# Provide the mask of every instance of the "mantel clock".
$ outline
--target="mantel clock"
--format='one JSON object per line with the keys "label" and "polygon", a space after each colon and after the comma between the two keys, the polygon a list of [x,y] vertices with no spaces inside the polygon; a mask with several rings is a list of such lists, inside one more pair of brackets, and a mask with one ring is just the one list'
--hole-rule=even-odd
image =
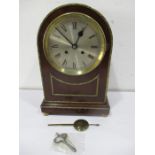
{"label": "mantel clock", "polygon": [[57,8],[48,14],[41,24],[38,35],[38,47],[40,66],[42,78],[43,87],[44,91],[44,99],[41,105],[41,109],[43,113],[49,114],[84,115],[107,115],[110,109],[107,97],[108,76],[109,72],[110,61],[112,49],[112,35],[111,30],[107,21],[100,13],[93,9],[87,6],[78,4],[69,4]]}

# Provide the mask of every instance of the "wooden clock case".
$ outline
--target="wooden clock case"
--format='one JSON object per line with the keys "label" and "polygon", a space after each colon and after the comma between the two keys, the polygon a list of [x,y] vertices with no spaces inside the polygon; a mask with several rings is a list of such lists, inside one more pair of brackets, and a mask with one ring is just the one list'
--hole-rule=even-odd
{"label": "wooden clock case", "polygon": [[[44,99],[41,105],[41,111],[46,114],[55,114],[78,115],[108,115],[110,108],[107,97],[108,78],[110,62],[112,50],[112,35],[111,30],[106,20],[102,15],[91,8],[87,6],[83,5],[75,4],[70,4],[72,5],[67,5],[60,7],[49,13],[42,23],[39,30],[37,43],[38,47],[40,66],[42,78],[42,82],[44,91]],[[96,20],[100,25],[105,34],[106,40],[106,50],[105,55],[103,59],[99,65],[92,71],[84,75],[76,76],[71,76],[63,74],[54,69],[48,62],[44,54],[43,43],[43,39],[46,29],[52,20],[61,15],[69,12],[78,12],[86,14]]]}

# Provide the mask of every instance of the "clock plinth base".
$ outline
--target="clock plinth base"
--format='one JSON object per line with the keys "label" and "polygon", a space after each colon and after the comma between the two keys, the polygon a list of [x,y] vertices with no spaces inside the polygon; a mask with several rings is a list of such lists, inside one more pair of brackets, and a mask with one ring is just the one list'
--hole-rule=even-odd
{"label": "clock plinth base", "polygon": [[98,104],[98,103],[89,104],[91,103],[81,103],[77,105],[77,102],[73,103],[75,102],[70,103],[64,102],[60,103],[60,102],[58,103],[50,101],[51,102],[44,100],[42,104],[41,105],[41,111],[49,115],[84,115],[82,116],[86,115],[91,116],[91,115],[98,116],[107,116],[109,114],[110,108],[109,103],[107,98],[106,101],[102,103]]}

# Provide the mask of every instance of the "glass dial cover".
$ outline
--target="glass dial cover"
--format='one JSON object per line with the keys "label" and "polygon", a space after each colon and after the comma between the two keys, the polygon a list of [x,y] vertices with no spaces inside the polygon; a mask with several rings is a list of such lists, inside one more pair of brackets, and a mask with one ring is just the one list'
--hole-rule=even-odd
{"label": "glass dial cover", "polygon": [[104,56],[106,49],[106,41],[104,33],[101,28],[99,24],[92,18],[84,14],[78,13],[73,13],[75,12],[71,13],[67,13],[60,16],[56,18],[52,21],[51,22],[47,28],[45,33],[43,42],[44,46],[44,50],[46,58],[51,66],[55,68],[58,71],[65,74],[70,75],[82,75],[88,73],[97,67],[100,63]]}

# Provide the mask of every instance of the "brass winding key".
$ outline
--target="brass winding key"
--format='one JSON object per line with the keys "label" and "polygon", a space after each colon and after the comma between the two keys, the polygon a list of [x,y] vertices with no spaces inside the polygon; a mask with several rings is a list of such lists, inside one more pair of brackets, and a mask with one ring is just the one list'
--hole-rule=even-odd
{"label": "brass winding key", "polygon": [[63,143],[69,148],[70,148],[71,151],[76,152],[77,151],[75,147],[67,141],[67,139],[68,135],[66,133],[60,134],[56,133],[57,137],[54,139],[54,143],[59,144],[59,143]]}

